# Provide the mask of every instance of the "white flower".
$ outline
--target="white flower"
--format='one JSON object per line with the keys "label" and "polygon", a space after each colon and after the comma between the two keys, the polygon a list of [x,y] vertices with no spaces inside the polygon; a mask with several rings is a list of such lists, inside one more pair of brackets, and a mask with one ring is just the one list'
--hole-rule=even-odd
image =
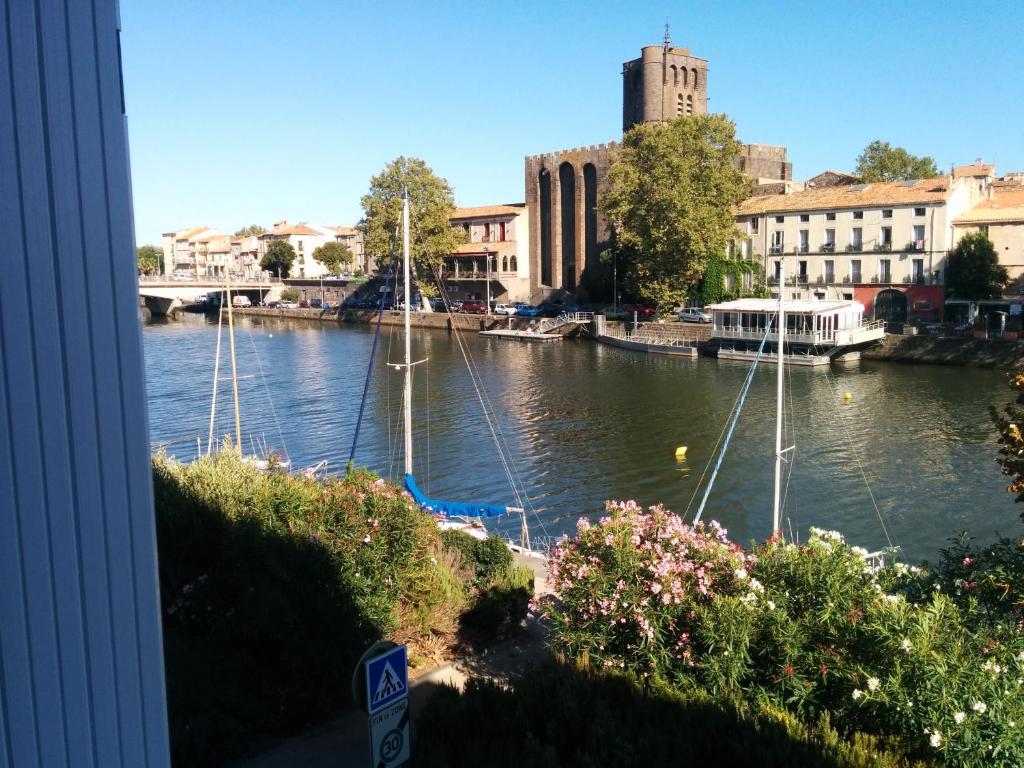
{"label": "white flower", "polygon": [[870,677],[867,682],[867,685],[870,691],[875,691],[878,687],[880,683],[879,679],[875,677]]}
{"label": "white flower", "polygon": [[764,587],[757,579],[752,577],[750,580],[750,586],[752,590],[760,592],[764,592]]}
{"label": "white flower", "polygon": [[904,638],[901,643],[901,646],[904,651],[908,653],[912,650],[912,643],[908,638]]}
{"label": "white flower", "polygon": [[896,595],[892,595],[886,594],[883,599],[889,603],[899,603],[900,597]]}
{"label": "white flower", "polygon": [[977,701],[972,705],[972,709],[977,712],[982,714],[986,712],[988,706],[982,701]]}
{"label": "white flower", "polygon": [[738,568],[735,572],[736,578],[741,581],[746,579],[748,575],[747,571],[742,568]]}
{"label": "white flower", "polygon": [[957,725],[961,724],[965,717],[965,713],[961,712],[956,712],[954,715],[954,720]]}
{"label": "white flower", "polygon": [[860,699],[863,695],[862,691],[858,689],[855,689],[852,693],[852,697],[855,701]]}
{"label": "white flower", "polygon": [[776,607],[775,602],[769,599],[766,603],[770,611],[771,610],[775,610]]}
{"label": "white flower", "polygon": [[929,741],[932,747],[937,748],[941,747],[942,741],[942,736],[940,732],[936,730],[932,734]]}

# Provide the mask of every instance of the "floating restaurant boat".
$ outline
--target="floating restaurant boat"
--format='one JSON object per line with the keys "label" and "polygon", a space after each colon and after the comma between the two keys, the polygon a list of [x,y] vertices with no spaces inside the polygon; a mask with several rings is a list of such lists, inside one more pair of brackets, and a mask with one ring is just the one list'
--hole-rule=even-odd
{"label": "floating restaurant boat", "polygon": [[[864,306],[858,302],[846,300],[838,301],[796,301],[784,301],[786,325],[783,333],[787,364],[808,366],[823,366],[835,361],[857,359],[861,348],[868,346],[884,337],[884,321],[863,321]],[[757,354],[756,349],[768,328],[767,342],[778,350],[778,333],[770,321],[778,316],[779,300],[763,299],[740,299],[706,307],[714,315],[710,342],[718,344],[717,356],[721,359],[753,361]],[[770,362],[779,359],[776,354],[763,358]]]}

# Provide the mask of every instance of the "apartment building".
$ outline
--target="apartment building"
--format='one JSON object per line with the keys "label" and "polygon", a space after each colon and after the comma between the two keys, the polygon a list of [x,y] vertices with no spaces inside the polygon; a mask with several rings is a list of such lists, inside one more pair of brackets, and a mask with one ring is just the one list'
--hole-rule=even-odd
{"label": "apartment building", "polygon": [[531,281],[529,251],[529,213],[525,204],[497,205],[456,209],[450,220],[453,227],[465,232],[466,241],[444,259],[441,276],[452,299],[485,299],[487,294],[487,279],[490,278],[490,295],[493,302],[531,301]]}
{"label": "apartment building", "polygon": [[163,262],[166,276],[179,275],[193,277],[205,276],[205,258],[207,245],[200,246],[201,241],[209,242],[208,238],[223,236],[221,232],[207,226],[198,226],[162,233]]}
{"label": "apartment building", "polygon": [[1010,283],[1006,293],[1010,295],[1024,294],[1024,178],[1014,179],[1009,183],[993,184],[990,188],[990,196],[972,209],[958,216],[954,221],[954,247],[966,233],[983,232],[992,242],[1001,264],[1008,272]]}
{"label": "apartment building", "polygon": [[[894,321],[916,318],[937,321],[942,315],[946,255],[953,246],[953,221],[985,198],[994,172],[991,166],[973,165],[955,169],[952,174],[936,179],[878,183],[839,183],[795,189],[788,186],[782,194],[755,195],[740,205],[736,218],[740,235],[734,244],[736,255],[762,262],[769,287],[777,297],[780,287],[787,299],[804,300],[822,299],[855,300],[864,304],[867,316]],[[779,275],[785,265],[785,286],[779,286]]]}

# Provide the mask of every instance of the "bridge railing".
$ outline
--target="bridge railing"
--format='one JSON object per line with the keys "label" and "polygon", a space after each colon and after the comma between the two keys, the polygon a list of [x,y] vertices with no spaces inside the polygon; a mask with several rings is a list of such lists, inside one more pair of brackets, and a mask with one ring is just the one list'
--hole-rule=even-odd
{"label": "bridge railing", "polygon": [[[224,278],[213,276],[196,276],[192,275],[177,278],[160,275],[145,275],[139,274],[138,279],[140,284],[198,284],[224,287]],[[259,284],[278,284],[282,283],[281,279],[275,276],[267,277],[232,277],[231,287]]]}

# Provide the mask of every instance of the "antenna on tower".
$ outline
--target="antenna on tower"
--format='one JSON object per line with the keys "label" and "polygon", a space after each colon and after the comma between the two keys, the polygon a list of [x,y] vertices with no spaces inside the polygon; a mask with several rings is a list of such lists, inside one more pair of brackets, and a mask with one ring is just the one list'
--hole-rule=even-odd
{"label": "antenna on tower", "polygon": [[665,25],[664,41],[664,45],[666,48],[672,45],[671,35],[670,34],[669,24],[667,21]]}

